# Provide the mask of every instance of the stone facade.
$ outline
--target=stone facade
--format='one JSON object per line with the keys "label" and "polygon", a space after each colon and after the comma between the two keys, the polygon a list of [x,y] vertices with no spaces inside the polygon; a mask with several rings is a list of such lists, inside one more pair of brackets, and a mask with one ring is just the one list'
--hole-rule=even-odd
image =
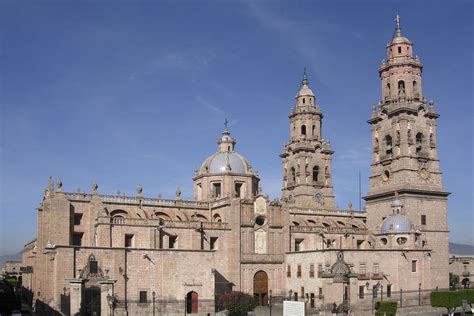
{"label": "stone facade", "polygon": [[454,275],[459,277],[459,283],[454,286],[462,288],[470,288],[474,287],[474,256],[460,256],[452,255],[449,259],[449,272]]}
{"label": "stone facade", "polygon": [[370,120],[373,144],[372,172],[365,211],[355,212],[350,204],[346,210],[335,209],[332,182],[332,149],[329,141],[322,136],[322,113],[305,73],[290,115],[290,139],[281,152],[283,171],[283,198],[271,201],[259,189],[259,176],[244,157],[235,150],[236,142],[226,127],[218,141],[218,151],[207,158],[193,176],[195,200],[183,201],[178,187],[175,200],[144,197],[140,185],[135,196],[103,195],[94,181],[91,193],[63,192],[61,179],[55,185],[51,179],[37,213],[38,222],[36,239],[26,245],[23,251],[23,265],[31,267],[26,283],[36,299],[65,314],[85,313],[120,314],[181,314],[185,311],[205,315],[214,313],[215,298],[231,289],[254,294],[260,304],[266,304],[271,290],[274,297],[306,300],[310,307],[328,309],[333,303],[353,308],[371,307],[373,292],[428,289],[448,287],[447,192],[442,188],[436,140],[436,113],[432,101],[427,105],[421,91],[421,64],[418,57],[412,58],[412,43],[402,35],[398,23],[396,34],[387,48],[388,57],[379,70],[382,81],[382,100],[379,107],[374,107]]}

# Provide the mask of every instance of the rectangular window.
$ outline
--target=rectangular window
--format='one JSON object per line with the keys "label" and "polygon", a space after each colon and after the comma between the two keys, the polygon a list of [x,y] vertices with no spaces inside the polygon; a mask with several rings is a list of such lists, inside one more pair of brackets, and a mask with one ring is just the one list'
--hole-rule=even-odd
{"label": "rectangular window", "polygon": [[83,214],[74,214],[74,225],[80,225],[81,223],[82,218]]}
{"label": "rectangular window", "polygon": [[98,273],[98,266],[97,261],[93,260],[89,262],[90,273]]}
{"label": "rectangular window", "polygon": [[378,289],[377,285],[373,285],[373,298],[377,298],[378,294]]}
{"label": "rectangular window", "polygon": [[213,250],[217,249],[217,243],[218,237],[211,237],[210,240],[210,249]]}
{"label": "rectangular window", "polygon": [[361,286],[359,286],[359,298],[361,299],[365,298],[364,297],[365,286],[363,285]]}
{"label": "rectangular window", "polygon": [[176,247],[177,236],[169,236],[169,248],[172,249]]}
{"label": "rectangular window", "polygon": [[416,272],[417,270],[417,262],[416,260],[412,260],[412,272]]}
{"label": "rectangular window", "polygon": [[421,225],[426,225],[426,215],[421,215]]}
{"label": "rectangular window", "polygon": [[378,275],[379,273],[379,265],[380,264],[377,263],[373,264],[373,273],[374,275]]}
{"label": "rectangular window", "polygon": [[134,235],[132,234],[126,234],[125,237],[125,247],[133,247],[133,239]]}
{"label": "rectangular window", "polygon": [[139,303],[147,303],[147,291],[140,291],[139,294]]}
{"label": "rectangular window", "polygon": [[236,182],[234,188],[235,193],[235,197],[242,197],[242,187],[243,183]]}
{"label": "rectangular window", "polygon": [[320,287],[318,291],[318,295],[319,299],[323,299],[323,289]]}
{"label": "rectangular window", "polygon": [[295,249],[295,253],[296,252],[303,250],[301,249],[301,245],[303,241],[303,239],[295,239],[294,245]]}
{"label": "rectangular window", "polygon": [[300,278],[302,273],[301,265],[299,265],[301,264],[297,265],[297,277]]}
{"label": "rectangular window", "polygon": [[291,265],[288,265],[287,268],[287,277],[290,278],[291,276]]}
{"label": "rectangular window", "polygon": [[72,245],[75,246],[80,246],[82,245],[82,241],[83,233],[74,233],[73,236]]}
{"label": "rectangular window", "polygon": [[309,276],[310,278],[314,278],[315,274],[314,269],[314,264],[310,264]]}
{"label": "rectangular window", "polygon": [[310,295],[310,304],[311,308],[314,308],[315,306],[315,295],[316,294],[312,293]]}
{"label": "rectangular window", "polygon": [[301,287],[301,297],[305,298],[304,297],[305,295],[304,288],[304,287]]}
{"label": "rectangular window", "polygon": [[321,277],[323,273],[323,266],[322,264],[318,264],[318,277]]}
{"label": "rectangular window", "polygon": [[296,291],[294,294],[294,301],[298,301],[298,294]]}
{"label": "rectangular window", "polygon": [[366,272],[366,264],[360,264],[359,267],[359,275],[361,275],[365,276]]}
{"label": "rectangular window", "polygon": [[214,198],[217,198],[221,196],[221,183],[213,183],[212,186],[212,193]]}
{"label": "rectangular window", "polygon": [[389,285],[391,284],[387,285],[386,295],[389,299],[391,296],[391,285]]}

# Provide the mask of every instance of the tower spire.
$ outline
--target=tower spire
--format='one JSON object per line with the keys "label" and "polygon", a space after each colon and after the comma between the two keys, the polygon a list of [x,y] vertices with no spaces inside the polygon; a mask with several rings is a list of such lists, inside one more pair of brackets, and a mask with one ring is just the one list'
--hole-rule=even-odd
{"label": "tower spire", "polygon": [[304,71],[302,83],[302,86],[307,85],[308,85],[309,82],[308,81],[306,69],[306,67],[304,67]]}
{"label": "tower spire", "polygon": [[395,19],[396,23],[396,32],[395,37],[400,37],[401,35],[400,17],[398,14],[397,14]]}

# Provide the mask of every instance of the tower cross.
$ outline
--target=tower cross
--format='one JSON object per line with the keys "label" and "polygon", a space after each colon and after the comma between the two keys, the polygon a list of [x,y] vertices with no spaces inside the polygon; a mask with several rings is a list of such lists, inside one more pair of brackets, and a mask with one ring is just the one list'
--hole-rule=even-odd
{"label": "tower cross", "polygon": [[224,123],[224,124],[226,131],[228,127],[228,123],[229,123],[226,117]]}
{"label": "tower cross", "polygon": [[397,29],[401,28],[400,27],[400,17],[397,13],[395,21],[397,22]]}

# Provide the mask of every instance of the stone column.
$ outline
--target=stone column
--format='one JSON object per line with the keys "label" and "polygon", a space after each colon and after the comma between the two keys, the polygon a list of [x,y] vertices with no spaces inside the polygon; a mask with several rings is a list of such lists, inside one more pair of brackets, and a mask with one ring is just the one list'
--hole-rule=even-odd
{"label": "stone column", "polygon": [[70,279],[68,280],[70,284],[70,315],[80,315],[82,311],[81,310],[82,301],[83,285],[84,287],[83,281],[85,281],[81,278],[76,278],[78,279]]}
{"label": "stone column", "polygon": [[401,151],[400,152],[401,156],[404,156],[408,155],[408,136],[407,138],[408,130],[408,121],[405,119],[400,119],[400,147]]}
{"label": "stone column", "polygon": [[114,301],[109,302],[109,298],[107,297],[111,297],[114,298],[114,284],[116,280],[109,279],[107,280],[99,281],[101,294],[101,315],[105,315],[109,316],[113,315]]}

